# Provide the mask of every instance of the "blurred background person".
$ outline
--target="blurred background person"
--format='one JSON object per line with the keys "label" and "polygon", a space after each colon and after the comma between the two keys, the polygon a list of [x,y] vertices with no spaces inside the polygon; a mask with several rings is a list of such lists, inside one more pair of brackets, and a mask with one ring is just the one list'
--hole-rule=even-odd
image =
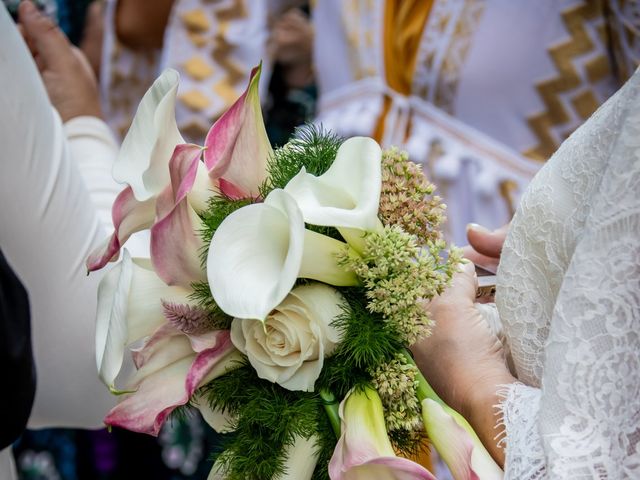
{"label": "blurred background person", "polygon": [[635,69],[640,59],[639,18],[636,3],[617,0],[547,0],[532,2],[525,0],[317,0],[313,13],[315,35],[314,64],[319,92],[318,121],[342,136],[372,135],[385,146],[395,145],[407,149],[412,160],[422,163],[447,203],[449,237],[459,244],[466,244],[465,229],[469,221],[495,228],[508,222],[526,184],[565,138],[601,105]]}
{"label": "blurred background person", "polygon": [[[164,0],[158,1],[110,0],[106,2],[100,72],[101,93],[107,122],[120,137],[126,132],[142,95],[164,68],[172,67],[181,74],[176,113],[177,124],[186,140],[202,144],[211,125],[241,95],[253,67],[262,62],[261,96],[268,117],[274,106],[279,110],[274,116],[283,123],[286,136],[274,128],[278,133],[274,143],[286,141],[295,126],[310,118],[310,110],[303,105],[308,100],[302,96],[303,108],[280,108],[282,100],[289,104],[297,102],[295,96],[287,102],[290,87],[301,90],[311,81],[310,68],[312,34],[307,15],[298,8],[284,13],[285,2],[254,0],[227,0],[214,2],[202,0]],[[274,63],[278,63],[275,95],[269,97],[268,92]]]}

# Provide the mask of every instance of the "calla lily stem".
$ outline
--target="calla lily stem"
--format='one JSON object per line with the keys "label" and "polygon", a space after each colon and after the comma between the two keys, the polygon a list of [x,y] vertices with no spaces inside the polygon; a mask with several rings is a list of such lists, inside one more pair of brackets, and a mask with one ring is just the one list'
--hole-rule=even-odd
{"label": "calla lily stem", "polygon": [[[473,428],[463,416],[444,402],[437,394],[430,385],[426,379],[418,369],[418,373],[416,377],[418,381],[417,395],[420,402],[428,398],[440,404],[447,413],[452,416],[456,423],[466,430],[474,439],[481,443],[479,438],[473,429]],[[409,363],[417,367],[417,366],[410,352],[404,349],[402,353]]]}
{"label": "calla lily stem", "polygon": [[321,389],[319,393],[321,398],[323,401],[323,406],[331,424],[333,430],[336,436],[336,438],[340,438],[341,430],[341,424],[339,414],[339,403],[336,399],[334,394],[329,391],[325,389]]}

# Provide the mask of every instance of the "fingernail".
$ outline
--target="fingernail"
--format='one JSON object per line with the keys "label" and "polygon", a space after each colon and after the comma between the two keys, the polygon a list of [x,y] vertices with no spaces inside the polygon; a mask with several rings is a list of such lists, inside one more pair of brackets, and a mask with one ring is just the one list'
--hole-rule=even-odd
{"label": "fingernail", "polygon": [[22,11],[24,14],[31,15],[38,11],[32,2],[27,0],[22,2]]}
{"label": "fingernail", "polygon": [[480,233],[491,233],[491,231],[485,227],[475,223],[469,223],[468,225],[467,223],[466,231],[473,230]]}

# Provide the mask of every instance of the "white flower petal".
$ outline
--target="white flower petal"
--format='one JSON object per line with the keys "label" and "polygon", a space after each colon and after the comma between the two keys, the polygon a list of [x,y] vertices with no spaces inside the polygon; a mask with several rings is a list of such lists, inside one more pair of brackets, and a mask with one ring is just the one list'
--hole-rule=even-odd
{"label": "white flower petal", "polygon": [[347,140],[342,144],[333,163],[327,172],[320,177],[316,177],[303,170],[288,183],[285,190],[294,197],[300,208],[305,222],[316,225],[353,228],[372,231],[378,228],[378,214],[381,186],[381,163],[382,153],[380,147],[373,139],[365,137],[355,137]]}
{"label": "white flower petal", "polygon": [[297,288],[290,294],[299,300],[305,307],[307,311],[318,319],[317,324],[322,328],[327,340],[335,344],[339,342],[340,338],[339,331],[331,324],[335,319],[343,313],[343,307],[346,305],[344,297],[335,289],[329,286],[318,283],[314,283]]}
{"label": "white flower petal", "polygon": [[229,315],[240,318],[250,318],[264,320],[270,311],[284,299],[296,280],[302,259],[304,236],[304,224],[300,213],[292,199],[281,191],[275,190],[268,198],[278,200],[278,197],[283,197],[281,202],[253,204],[235,211],[224,220],[215,233],[209,249],[207,263],[207,274],[213,297],[222,310]]}
{"label": "white flower petal", "polygon": [[157,195],[169,182],[169,173],[168,164],[176,144],[185,143],[177,128],[175,117],[175,105],[179,79],[178,71],[167,69],[156,80],[142,98],[131,126],[123,142],[113,169],[113,176],[117,182],[130,184],[137,200],[143,201]]}
{"label": "white flower petal", "polygon": [[207,275],[213,297],[222,310],[233,317],[263,320],[287,295],[298,277],[309,278],[340,286],[357,285],[358,280],[354,273],[346,271],[336,263],[336,254],[346,248],[345,244],[329,237],[305,230],[302,216],[293,198],[284,191],[279,189],[271,192],[263,204],[252,204],[238,210],[226,217],[214,235],[209,249],[207,263]]}
{"label": "white flower petal", "polygon": [[387,434],[382,403],[377,392],[373,388],[367,387],[363,391],[352,390],[340,404],[339,411],[341,422],[341,434],[329,464],[329,475],[332,480],[376,479],[381,480],[437,480],[430,472],[420,465],[402,457],[396,457],[395,453]]}
{"label": "white flower petal", "polygon": [[422,415],[426,431],[431,441],[442,457],[455,480],[463,480],[472,478],[471,459],[473,444],[471,437],[464,429],[460,427],[450,415],[446,413],[442,406],[431,399],[427,398],[422,403]]}
{"label": "white flower petal", "polygon": [[187,303],[189,291],[179,287],[169,287],[154,273],[148,259],[133,259],[125,248],[122,261],[103,278],[98,289],[98,302],[96,326],[96,358],[99,375],[105,384],[113,389],[115,380],[121,368],[126,346],[152,333],[165,322],[161,300],[178,303]]}
{"label": "white flower petal", "polygon": [[196,394],[192,399],[193,403],[200,412],[206,423],[219,433],[227,433],[233,431],[232,425],[233,419],[228,412],[223,413],[219,410],[212,409],[208,404],[207,400],[200,395]]}
{"label": "white flower petal", "polygon": [[128,297],[132,274],[132,265],[129,253],[125,248],[123,252],[122,261],[109,271],[101,280],[98,290],[98,299],[96,325],[96,359],[99,376],[108,387],[113,388],[115,379],[121,368],[128,334],[127,329],[127,315]]}
{"label": "white flower petal", "polygon": [[317,449],[318,439],[314,436],[308,439],[301,437],[295,437],[293,445],[285,447],[285,452],[286,458],[285,463],[285,474],[277,478],[279,480],[310,480],[316,467],[318,456],[318,447]]}
{"label": "white flower petal", "polygon": [[323,367],[324,359],[322,356],[314,361],[302,362],[300,366],[296,369],[285,380],[284,376],[280,376],[278,382],[283,388],[293,391],[300,391],[313,392],[315,383],[319,376]]}
{"label": "white flower petal", "polygon": [[234,319],[231,328],[231,339],[238,349],[245,353],[260,378],[266,379],[290,390],[312,391],[323,367],[324,360],[333,350],[339,340],[339,332],[330,325],[337,316],[342,313],[344,302],[342,295],[333,288],[323,284],[312,284],[296,287],[275,309],[263,322],[253,319]]}

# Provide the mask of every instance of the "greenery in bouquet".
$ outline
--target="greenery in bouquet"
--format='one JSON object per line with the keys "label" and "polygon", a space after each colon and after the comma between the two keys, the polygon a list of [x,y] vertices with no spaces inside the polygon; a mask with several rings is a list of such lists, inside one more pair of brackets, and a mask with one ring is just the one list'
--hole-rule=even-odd
{"label": "greenery in bouquet", "polygon": [[[459,249],[448,247],[440,232],[444,207],[419,167],[395,148],[383,152],[373,139],[362,137],[342,139],[313,126],[302,127],[288,144],[273,151],[266,137],[258,95],[259,68],[254,70],[246,92],[210,129],[204,147],[185,143],[175,125],[174,108],[179,77],[173,70],[164,71],[144,97],[114,167],[114,177],[127,186],[113,204],[114,233],[88,260],[89,270],[99,269],[115,259],[131,234],[150,229],[150,259],[132,258],[124,248],[119,262],[104,277],[100,285],[96,337],[97,363],[101,378],[121,400],[105,417],[106,424],[155,435],[171,413],[188,404],[196,406],[213,429],[227,433],[222,450],[213,459],[212,479],[282,479],[435,478],[417,459],[431,441],[438,449],[455,478],[501,478],[501,473],[465,420],[437,397],[413,362],[408,348],[434,328],[424,304],[447,287],[462,257]],[[130,375],[120,374],[127,349],[132,351],[135,372]]]}

